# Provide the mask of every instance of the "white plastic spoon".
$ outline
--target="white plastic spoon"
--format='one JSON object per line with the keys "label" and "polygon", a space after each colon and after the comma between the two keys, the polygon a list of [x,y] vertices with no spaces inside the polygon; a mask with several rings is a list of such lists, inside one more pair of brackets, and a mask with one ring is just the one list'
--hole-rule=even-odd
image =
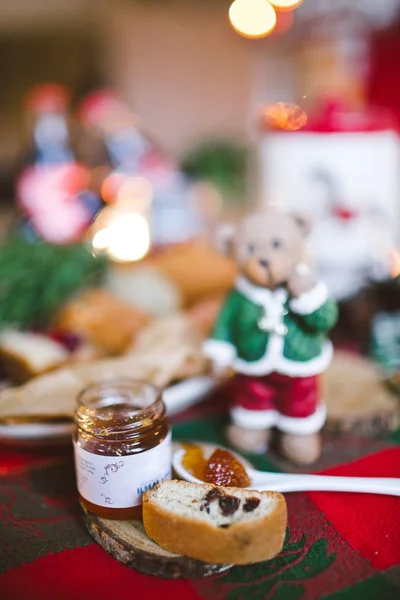
{"label": "white plastic spoon", "polygon": [[[260,491],[292,492],[305,491],[325,491],[369,493],[400,496],[400,479],[390,478],[383,478],[351,477],[299,474],[274,473],[257,470],[251,467],[247,461],[236,453],[231,452],[243,465],[251,481],[249,489]],[[182,464],[183,458],[186,450],[178,447],[173,454],[172,464],[177,475],[182,479],[192,482],[204,483],[188,472]],[[203,447],[207,458],[217,446],[196,443],[195,445]]]}

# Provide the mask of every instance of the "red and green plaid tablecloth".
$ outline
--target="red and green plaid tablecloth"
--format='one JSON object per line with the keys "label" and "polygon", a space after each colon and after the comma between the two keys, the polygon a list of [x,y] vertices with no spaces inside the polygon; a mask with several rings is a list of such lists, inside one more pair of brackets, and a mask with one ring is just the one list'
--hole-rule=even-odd
{"label": "red and green plaid tablecloth", "polygon": [[[120,564],[92,541],[81,520],[77,498],[71,448],[47,450],[20,450],[0,445],[0,600],[106,600],[113,598],[156,600],[300,600],[327,598],[334,600],[383,600],[400,598],[400,498],[366,495],[312,492],[287,494],[289,525],[283,552],[271,562],[245,567],[236,567],[226,574],[202,580],[163,580],[137,573]],[[385,439],[372,441],[364,439],[325,439],[324,454],[314,471],[340,475],[400,477],[400,431]],[[221,393],[175,419],[174,434],[176,439],[213,441],[224,444],[223,432],[226,420],[226,395]],[[258,457],[253,461],[256,467],[277,471],[293,470],[272,451],[268,456]]]}

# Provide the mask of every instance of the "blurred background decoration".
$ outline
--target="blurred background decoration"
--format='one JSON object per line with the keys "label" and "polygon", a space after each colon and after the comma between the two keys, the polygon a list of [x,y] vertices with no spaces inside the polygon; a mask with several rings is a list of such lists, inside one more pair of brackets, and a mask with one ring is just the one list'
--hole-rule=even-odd
{"label": "blurred background decoration", "polygon": [[[4,256],[21,256],[27,244],[38,243],[49,250],[68,246],[108,264],[108,287],[133,304],[150,302],[155,313],[182,306],[182,289],[190,289],[191,302],[199,289],[216,291],[203,282],[214,279],[210,236],[220,220],[235,220],[247,209],[273,201],[312,213],[315,222],[309,257],[341,305],[342,330],[369,340],[379,302],[364,299],[366,291],[387,282],[396,287],[399,275],[400,147],[399,135],[400,95],[397,58],[400,47],[400,0],[221,0],[200,3],[193,0],[4,0],[0,6],[0,62],[3,82],[0,91],[0,189],[1,231],[12,229],[13,237],[4,239]],[[149,280],[157,291],[162,308],[137,290]],[[232,265],[223,264],[226,281],[233,280]],[[197,271],[197,285],[191,262],[208,265]]]}
{"label": "blurred background decoration", "polygon": [[257,39],[264,37],[274,30],[277,20],[276,13],[272,5],[267,0],[234,0],[229,9],[229,18],[232,26],[235,31],[244,37]]}

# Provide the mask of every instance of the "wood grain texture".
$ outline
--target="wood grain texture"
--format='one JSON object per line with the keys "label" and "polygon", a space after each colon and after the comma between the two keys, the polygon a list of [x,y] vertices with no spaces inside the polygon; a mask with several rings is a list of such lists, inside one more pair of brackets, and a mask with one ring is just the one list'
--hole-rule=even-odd
{"label": "wood grain texture", "polygon": [[327,417],[326,430],[335,434],[349,434],[374,438],[395,430],[400,426],[400,402],[398,397],[392,393],[373,362],[358,355],[346,352],[337,352],[331,365],[322,378],[322,395],[327,405],[328,416]]}
{"label": "wood grain texture", "polygon": [[141,521],[117,521],[97,517],[83,509],[85,523],[91,535],[98,544],[118,561],[133,569],[146,574],[168,579],[187,578],[200,578],[218,574],[230,569],[231,565],[213,565],[194,560],[184,556],[170,553],[159,546],[146,535]]}

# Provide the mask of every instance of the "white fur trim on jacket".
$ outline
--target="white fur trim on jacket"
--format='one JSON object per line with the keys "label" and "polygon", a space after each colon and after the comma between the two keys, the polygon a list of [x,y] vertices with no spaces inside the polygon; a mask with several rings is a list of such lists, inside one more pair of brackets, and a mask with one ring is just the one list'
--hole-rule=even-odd
{"label": "white fur trim on jacket", "polygon": [[247,362],[237,357],[233,362],[233,367],[237,372],[248,375],[267,375],[273,372],[277,372],[292,377],[307,377],[317,375],[323,372],[329,365],[332,359],[333,353],[333,347],[330,341],[326,341],[320,355],[308,361],[301,362],[289,360],[283,356],[284,337],[271,333],[266,352],[262,358],[257,361],[251,362]]}
{"label": "white fur trim on jacket", "polygon": [[255,304],[262,306],[267,310],[277,303],[283,304],[287,298],[287,292],[283,287],[273,291],[267,288],[257,286],[243,276],[239,276],[236,281],[235,289]]}
{"label": "white fur trim on jacket", "polygon": [[275,410],[259,411],[261,410],[249,410],[239,406],[234,407],[230,412],[232,420],[235,424],[246,429],[255,429],[260,430],[274,427],[282,432],[294,435],[309,435],[319,432],[323,427],[326,421],[326,407],[324,403],[321,403],[313,414],[307,417],[300,418],[298,417],[289,417],[281,414]]}
{"label": "white fur trim on jacket", "polygon": [[231,343],[213,339],[207,339],[203,344],[203,352],[205,356],[214,362],[218,365],[223,366],[231,366],[235,357],[236,353],[235,347]]}
{"label": "white fur trim on jacket", "polygon": [[296,313],[302,315],[307,315],[313,313],[324,305],[328,298],[328,287],[323,283],[318,283],[314,288],[309,291],[305,292],[298,297],[291,300],[290,305],[291,310]]}

